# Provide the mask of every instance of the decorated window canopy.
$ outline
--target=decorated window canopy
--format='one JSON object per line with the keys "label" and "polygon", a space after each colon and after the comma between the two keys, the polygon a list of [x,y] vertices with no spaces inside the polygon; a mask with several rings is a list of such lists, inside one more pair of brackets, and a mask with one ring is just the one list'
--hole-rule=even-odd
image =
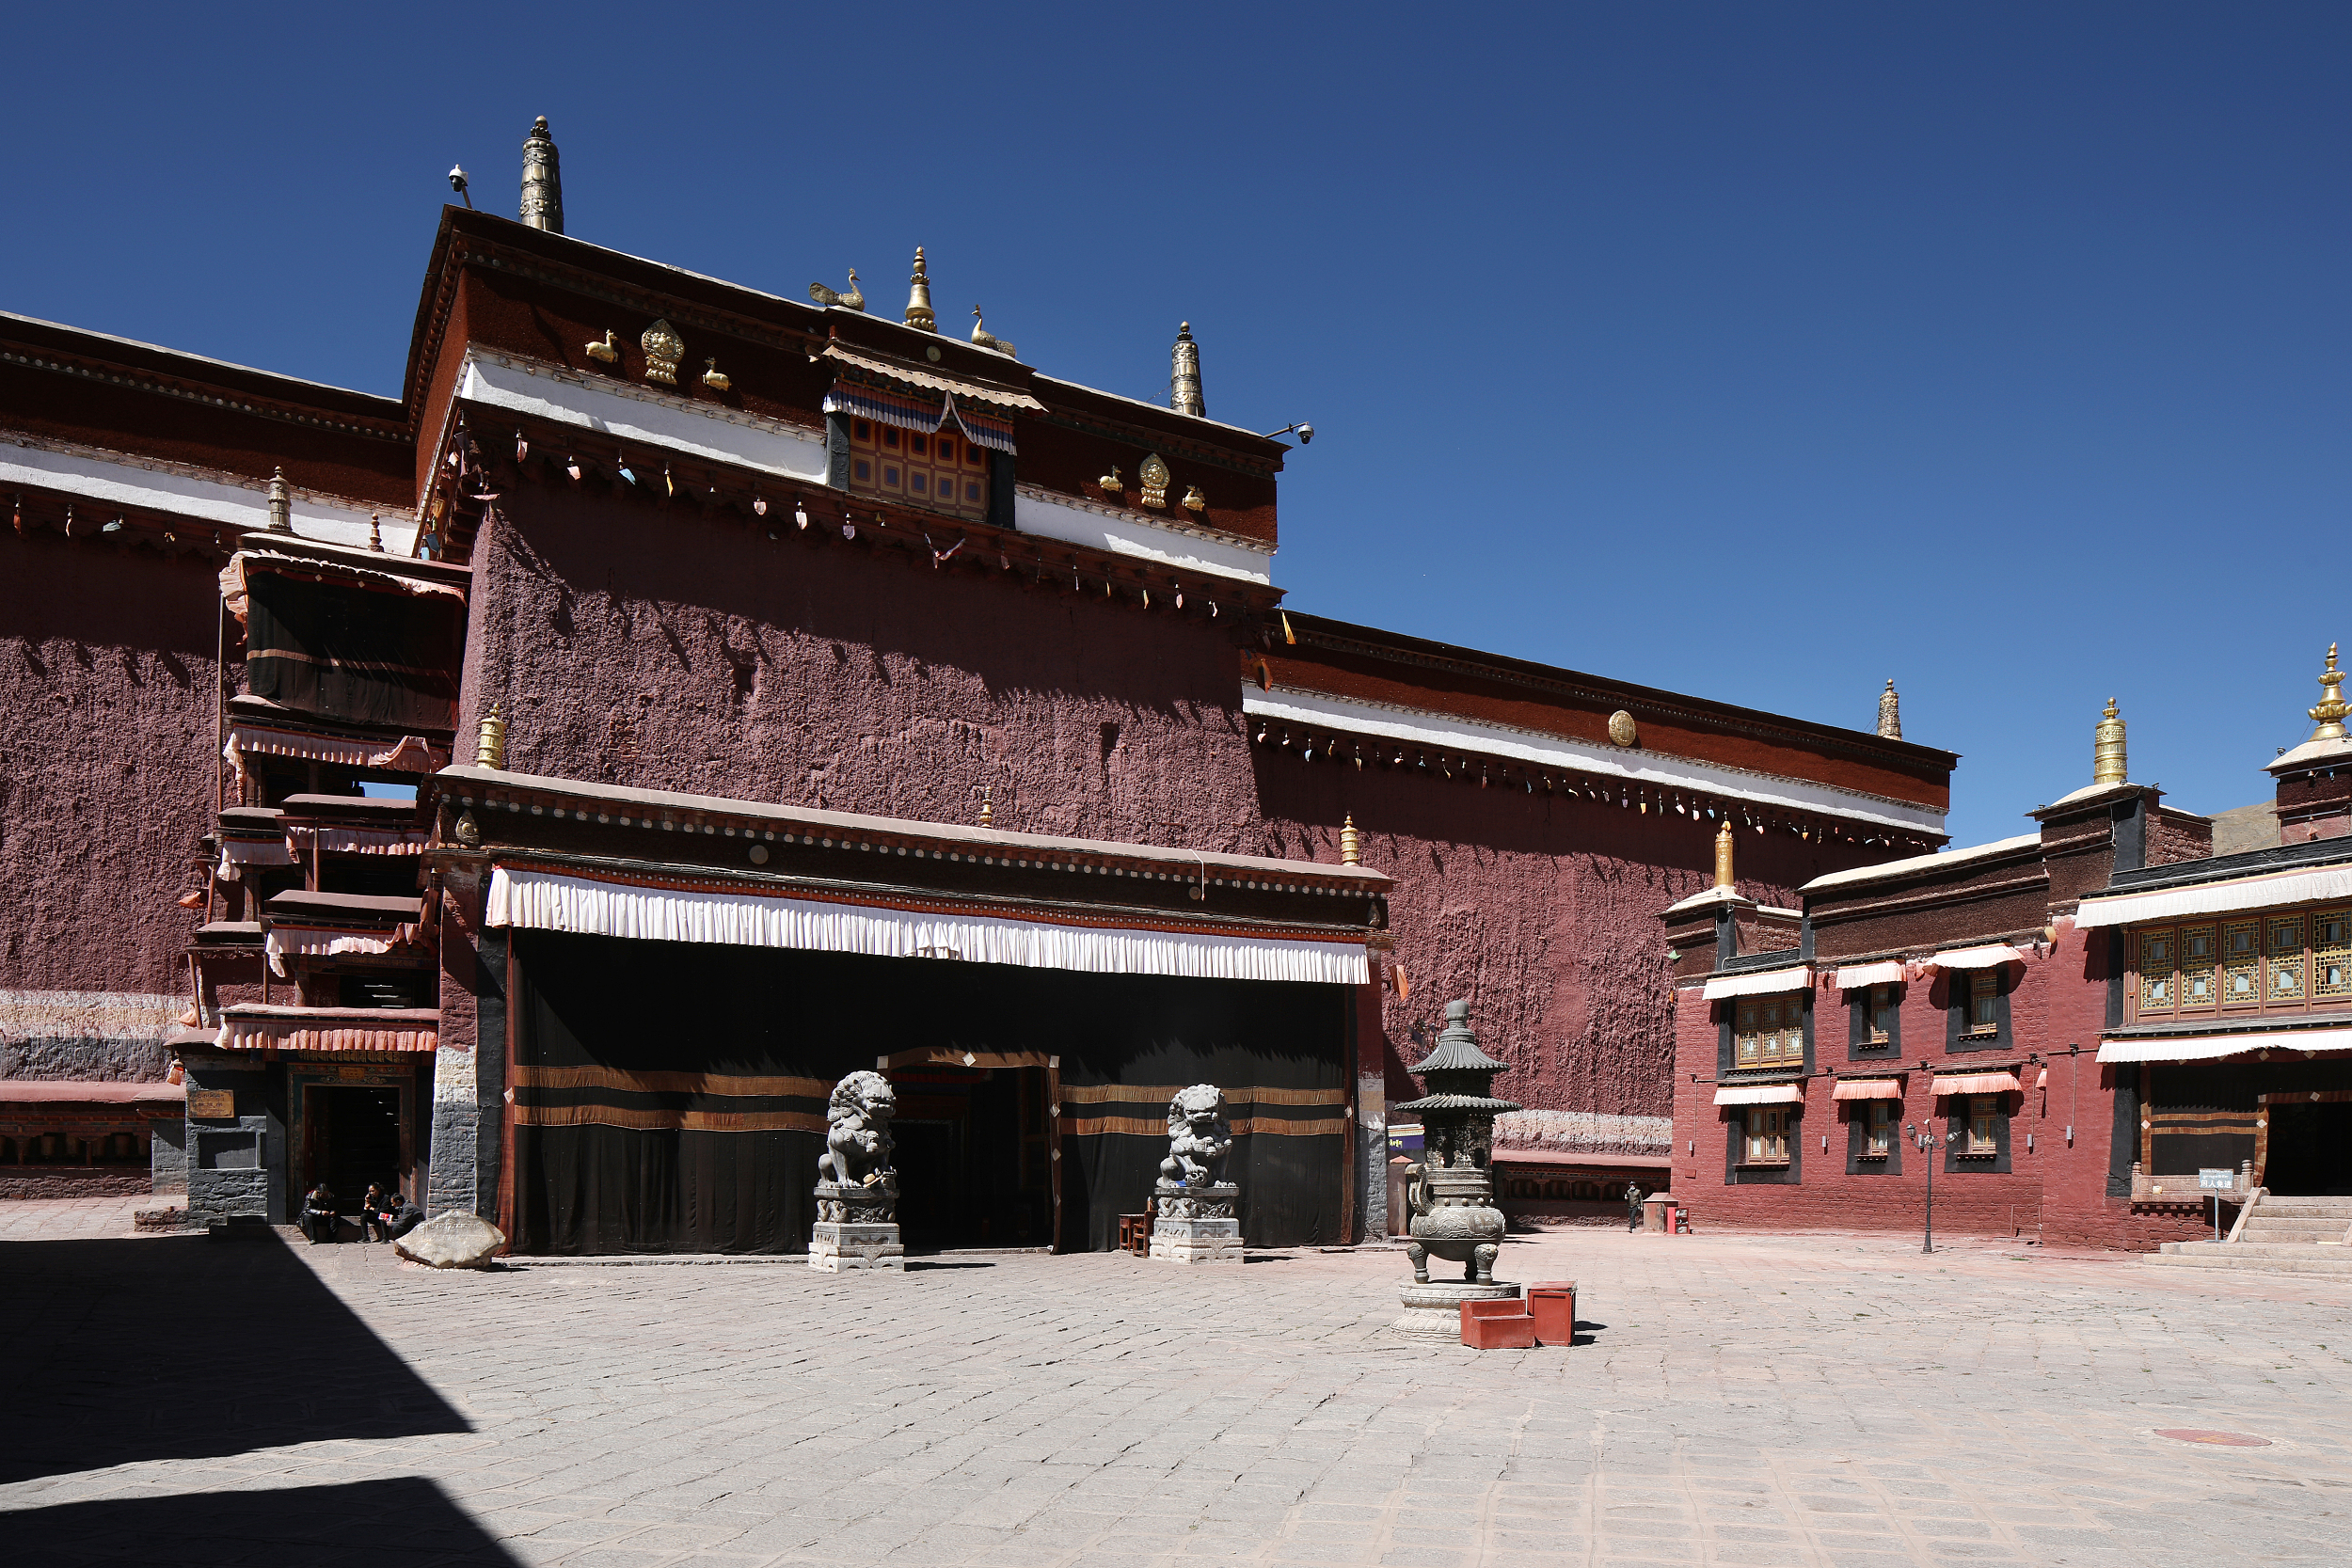
{"label": "decorated window canopy", "polygon": [[2313,1053],[2352,1051],[2352,1027],[2282,1030],[2250,1030],[2222,1034],[2184,1034],[2102,1040],[2095,1058],[2101,1063],[2137,1063],[2213,1060],[2265,1050],[2284,1050]]}
{"label": "decorated window canopy", "polygon": [[2081,902],[2074,922],[2081,929],[2352,897],[2352,863],[2337,865],[2107,896],[2086,896]]}
{"label": "decorated window canopy", "polygon": [[1843,1079],[1835,1085],[1832,1095],[1833,1101],[1899,1101],[1904,1098],[1900,1082],[1892,1078]]}
{"label": "decorated window canopy", "polygon": [[227,1052],[273,1051],[351,1053],[431,1053],[438,1048],[438,1009],[411,1009],[241,1005],[224,1007],[215,1047]]}
{"label": "decorated window canopy", "polygon": [[219,576],[225,604],[246,626],[246,684],[250,693],[300,712],[386,726],[446,728],[453,723],[466,604],[466,594],[455,586],[381,571],[262,551],[238,551]]}
{"label": "decorated window canopy", "polygon": [[2022,1085],[2015,1072],[2004,1070],[1968,1074],[1936,1075],[1932,1082],[1932,1092],[1936,1097],[2021,1092]]}
{"label": "decorated window canopy", "polygon": [[1709,1001],[1744,996],[1784,993],[1806,990],[1812,985],[1813,972],[1809,966],[1801,964],[1797,966],[1745,974],[1709,975],[1704,985],[1704,999]]}
{"label": "decorated window canopy", "polygon": [[844,413],[926,435],[954,424],[976,444],[1009,454],[1015,452],[1014,431],[1011,420],[950,393],[912,393],[838,380],[823,401],[824,413]]}
{"label": "decorated window canopy", "polygon": [[1802,1085],[1795,1084],[1718,1086],[1713,1097],[1713,1103],[1719,1105],[1781,1104],[1801,1102],[1803,1099]]}
{"label": "decorated window canopy", "polygon": [[2018,949],[2006,943],[1994,943],[1939,952],[1922,963],[1922,968],[1952,971],[1990,969],[2011,963],[2023,963],[2026,956]]}
{"label": "decorated window canopy", "polygon": [[1866,989],[1873,986],[1902,983],[1906,978],[1903,964],[1897,958],[1861,965],[1841,968],[1835,972],[1833,983],[1839,989],[1849,990]]}

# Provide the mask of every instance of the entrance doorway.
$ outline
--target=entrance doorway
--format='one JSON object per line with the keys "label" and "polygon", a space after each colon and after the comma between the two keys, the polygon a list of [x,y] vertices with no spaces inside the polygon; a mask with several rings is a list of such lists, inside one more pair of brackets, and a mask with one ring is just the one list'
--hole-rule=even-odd
{"label": "entrance doorway", "polygon": [[392,1087],[314,1085],[306,1089],[304,1192],[323,1180],[333,1194],[337,1212],[357,1214],[369,1184],[381,1184],[389,1191],[398,1191],[404,1177],[398,1088]]}
{"label": "entrance doorway", "polygon": [[886,1069],[898,1106],[893,1124],[900,1196],[898,1211],[903,1242],[911,1252],[966,1247],[1044,1247],[1052,1243],[1054,1223],[1047,1117],[1047,1072],[1043,1067],[973,1067],[924,1065]]}
{"label": "entrance doorway", "polygon": [[2268,1118],[2266,1162],[2262,1184],[2279,1196],[2352,1196],[2352,1100],[2303,1101],[2268,1096],[2265,1110]]}

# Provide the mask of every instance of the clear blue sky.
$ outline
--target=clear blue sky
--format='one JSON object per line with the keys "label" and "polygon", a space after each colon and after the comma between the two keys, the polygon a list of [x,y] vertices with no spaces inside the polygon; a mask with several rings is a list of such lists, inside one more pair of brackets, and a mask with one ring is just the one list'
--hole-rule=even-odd
{"label": "clear blue sky", "polygon": [[2305,735],[2325,644],[2352,635],[2345,588],[2352,7],[2152,5],[945,8],[29,8],[10,22],[10,242],[0,256],[5,308],[388,394],[395,391],[448,166],[465,164],[481,204],[512,214],[522,135],[545,112],[561,144],[572,234],[791,295],[856,266],[882,308],[898,308],[914,245],[928,246],[943,322],[987,321],[1047,372],[1157,400],[1177,320],[1196,325],[1211,415],[1267,430],[1303,417],[1319,430],[1285,478],[1279,579],[1312,610],[1831,722],[1868,727],[1883,680],[1899,680],[1910,737],[1963,752],[1951,828],[1963,843],[2022,832],[2021,812],[2089,780],[2095,713],[2114,694],[2131,723],[2133,774],[2201,811],[2262,798],[2261,764]]}

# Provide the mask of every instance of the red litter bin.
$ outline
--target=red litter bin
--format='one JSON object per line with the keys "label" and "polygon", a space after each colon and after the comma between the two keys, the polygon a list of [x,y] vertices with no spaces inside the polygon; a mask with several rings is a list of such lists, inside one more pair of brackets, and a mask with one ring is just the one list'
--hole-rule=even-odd
{"label": "red litter bin", "polygon": [[1533,1319],[1536,1340],[1540,1345],[1566,1347],[1572,1343],[1575,1317],[1575,1281],[1533,1282],[1525,1288],[1529,1312]]}

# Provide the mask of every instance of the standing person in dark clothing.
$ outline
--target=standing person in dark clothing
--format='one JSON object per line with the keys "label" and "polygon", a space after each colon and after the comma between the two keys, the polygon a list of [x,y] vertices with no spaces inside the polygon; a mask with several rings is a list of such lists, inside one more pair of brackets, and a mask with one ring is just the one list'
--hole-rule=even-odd
{"label": "standing person in dark clothing", "polygon": [[1625,1201],[1629,1217],[1629,1232],[1637,1231],[1640,1227],[1645,1196],[1639,1184],[1629,1180],[1625,1192]]}
{"label": "standing person in dark clothing", "polygon": [[339,1220],[335,1208],[335,1197],[330,1189],[321,1180],[306,1196],[301,1227],[305,1234],[312,1243],[331,1243],[339,1240]]}

